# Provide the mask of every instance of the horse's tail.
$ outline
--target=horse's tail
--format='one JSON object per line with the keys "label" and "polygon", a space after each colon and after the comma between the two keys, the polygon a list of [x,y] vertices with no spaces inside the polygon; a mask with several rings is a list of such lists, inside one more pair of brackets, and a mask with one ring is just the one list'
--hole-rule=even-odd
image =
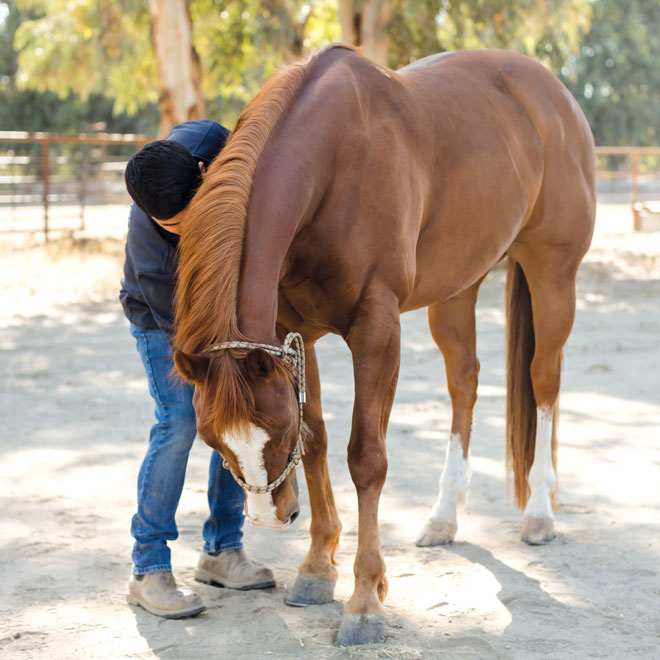
{"label": "horse's tail", "polygon": [[[535,347],[531,299],[527,281],[521,266],[512,258],[508,256],[506,288],[507,326],[506,355],[507,373],[507,467],[513,471],[516,503],[521,509],[525,507],[528,496],[527,478],[534,458],[536,426],[536,404],[533,392],[530,369]],[[555,443],[553,430],[553,448]]]}

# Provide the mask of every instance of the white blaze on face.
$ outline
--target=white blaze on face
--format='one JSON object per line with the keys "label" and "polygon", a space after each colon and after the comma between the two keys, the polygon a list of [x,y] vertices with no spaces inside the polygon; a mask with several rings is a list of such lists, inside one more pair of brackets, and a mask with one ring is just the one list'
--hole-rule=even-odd
{"label": "white blaze on face", "polygon": [[[264,430],[252,425],[250,431],[246,434],[225,435],[224,442],[227,446],[236,456],[242,472],[244,481],[248,484],[257,487],[264,487],[268,485],[268,477],[264,462],[263,450],[270,438]],[[247,515],[252,523],[262,526],[281,528],[282,524],[276,517],[276,509],[273,502],[272,493],[254,493],[247,490]]]}
{"label": "white blaze on face", "polygon": [[430,520],[456,524],[456,512],[458,507],[464,504],[467,493],[469,478],[469,462],[464,458],[460,434],[452,434],[446,450],[445,464],[439,482],[439,493],[430,515]]}
{"label": "white blaze on face", "polygon": [[536,518],[553,517],[551,505],[551,496],[554,491],[556,483],[556,477],[552,461],[552,436],[553,414],[549,409],[539,408],[537,412],[537,424],[534,459],[528,478],[530,493],[524,516]]}

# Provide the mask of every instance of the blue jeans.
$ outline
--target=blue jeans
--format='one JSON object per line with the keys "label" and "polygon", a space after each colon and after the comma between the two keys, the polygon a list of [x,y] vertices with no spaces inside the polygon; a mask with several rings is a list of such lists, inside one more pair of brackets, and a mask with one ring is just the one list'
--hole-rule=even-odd
{"label": "blue jeans", "polygon": [[[170,551],[166,542],[178,538],[175,515],[182,491],[189,453],[196,435],[196,419],[192,401],[193,389],[190,385],[180,382],[173,373],[173,360],[167,335],[161,330],[143,329],[131,324],[131,333],[135,339],[147,375],[149,391],[155,403],[156,424],[152,426],[147,450],[138,477],[137,511],[132,520],[131,533],[135,540],[132,557],[135,575],[171,569]],[[215,552],[242,547],[244,492],[228,471],[222,467],[222,460],[217,452],[213,450],[209,472],[208,499],[210,514],[203,526],[204,552]]]}

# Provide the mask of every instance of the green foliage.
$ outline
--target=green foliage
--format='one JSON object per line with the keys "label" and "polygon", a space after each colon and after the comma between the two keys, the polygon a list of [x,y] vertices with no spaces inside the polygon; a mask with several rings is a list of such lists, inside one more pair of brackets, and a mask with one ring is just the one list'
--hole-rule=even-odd
{"label": "green foliage", "polygon": [[268,77],[281,65],[288,62],[340,37],[335,0],[231,0],[221,2],[217,0],[194,0],[191,4],[195,47],[201,58],[203,77],[203,92],[207,101],[208,115],[230,126],[244,105],[254,96]]}
{"label": "green foliage", "polygon": [[0,3],[0,91],[9,94],[13,94],[15,87],[15,77],[17,69],[17,55],[13,45],[15,33],[18,27],[21,23],[29,18],[29,13],[19,11],[15,4],[15,0],[5,0]]}
{"label": "green foliage", "polygon": [[591,29],[582,31],[579,53],[568,61],[561,71],[561,77],[578,100],[592,128],[596,144],[650,146],[660,144],[660,3],[656,0],[594,0]]}
{"label": "green foliage", "polygon": [[96,94],[83,101],[78,95],[70,94],[63,98],[52,92],[41,92],[37,90],[20,90],[10,94],[0,89],[0,130],[15,131],[43,131],[66,134],[71,133],[100,131],[105,132],[155,134],[158,124],[158,111],[155,105],[148,106],[139,116],[130,116],[125,113],[118,114],[114,113],[112,100]]}
{"label": "green foliage", "polygon": [[[503,47],[527,53],[560,74],[585,110],[598,144],[659,144],[660,132],[660,4],[655,0],[506,0],[389,0],[394,6],[390,27],[390,64],[396,68],[431,53],[460,48]],[[149,5],[143,0],[0,0],[0,128],[62,131],[87,130],[96,122],[105,122],[108,129],[155,133],[158,92],[155,58],[151,43]],[[277,67],[341,37],[337,16],[337,0],[190,0],[195,46],[201,60],[202,80],[208,115],[228,126]]]}
{"label": "green foliage", "polygon": [[437,18],[440,14],[444,4],[442,0],[395,0],[395,5],[389,31],[391,39],[390,54],[390,66],[395,69],[428,55],[450,49],[452,46],[444,46],[441,42],[437,22]]}
{"label": "green foliage", "polygon": [[491,47],[515,50],[531,56],[558,71],[568,54],[577,50],[580,26],[584,29],[588,26],[591,12],[589,0],[523,0],[513,3],[506,0],[392,0],[396,3],[391,29],[392,44],[390,59],[393,66],[402,66],[415,59],[437,52],[449,50]]}
{"label": "green foliage", "polygon": [[63,98],[73,91],[84,99],[96,92],[114,100],[115,111],[134,113],[137,109],[158,100],[157,86],[152,85],[155,78],[155,60],[149,37],[150,23],[148,4],[137,0],[124,0],[112,2],[105,0],[15,0],[20,10],[32,12],[33,18],[22,22],[16,31],[14,45],[19,54],[19,84],[22,88],[56,92]]}
{"label": "green foliage", "polygon": [[[115,112],[135,113],[159,100],[155,58],[151,42],[149,4],[140,0],[13,0],[23,12],[31,11],[31,18],[19,24],[14,43],[19,53],[20,83],[21,88],[55,92],[62,97],[74,92],[85,99],[95,92],[113,100]],[[340,36],[334,0],[190,0],[195,46],[201,60],[203,87],[209,115],[230,125],[241,109],[279,65]]]}
{"label": "green foliage", "polygon": [[15,34],[19,27],[27,22],[36,20],[40,15],[35,8],[35,3],[19,3],[14,0],[7,0],[0,4],[0,130],[45,131],[56,133],[89,132],[100,130],[112,132],[155,134],[158,123],[158,111],[154,104],[147,104],[139,117],[130,116],[123,112],[117,113],[112,99],[87,89],[87,96],[83,97],[67,90],[64,86],[58,93],[28,87],[25,80],[17,81],[18,54],[14,48]]}

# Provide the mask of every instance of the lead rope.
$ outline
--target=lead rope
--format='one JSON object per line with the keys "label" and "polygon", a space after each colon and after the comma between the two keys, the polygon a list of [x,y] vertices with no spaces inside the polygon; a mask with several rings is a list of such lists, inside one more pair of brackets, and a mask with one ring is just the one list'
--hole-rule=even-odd
{"label": "lead rope", "polygon": [[298,395],[299,419],[297,444],[290,455],[288,464],[280,476],[265,487],[259,487],[248,484],[235,473],[225,459],[221,464],[228,470],[239,485],[247,491],[262,494],[270,492],[279,486],[299,463],[304,452],[302,437],[303,411],[303,405],[306,401],[305,356],[302,335],[292,332],[287,334],[282,347],[265,344],[242,341],[232,341],[219,343],[208,348],[204,353],[210,353],[237,348],[261,349],[273,355],[283,358],[294,370]]}

